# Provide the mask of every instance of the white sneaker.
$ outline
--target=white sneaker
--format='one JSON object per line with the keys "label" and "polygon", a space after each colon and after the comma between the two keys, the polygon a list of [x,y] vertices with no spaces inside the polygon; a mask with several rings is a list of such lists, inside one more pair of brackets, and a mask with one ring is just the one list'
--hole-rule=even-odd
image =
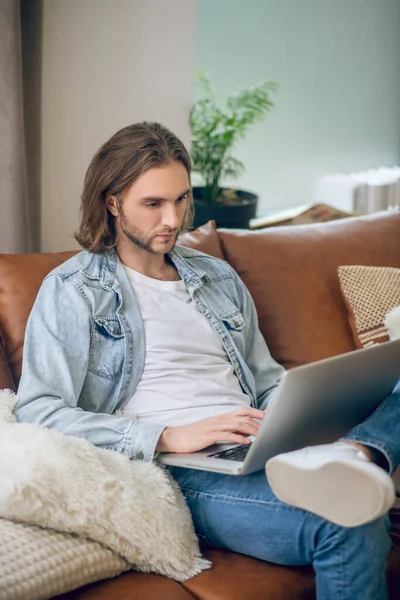
{"label": "white sneaker", "polygon": [[396,496],[394,484],[388,473],[370,461],[364,452],[345,442],[310,447],[276,456],[266,462],[266,475],[272,490],[281,501],[314,513],[338,525],[345,527],[355,527],[372,521],[387,513],[394,503]]}

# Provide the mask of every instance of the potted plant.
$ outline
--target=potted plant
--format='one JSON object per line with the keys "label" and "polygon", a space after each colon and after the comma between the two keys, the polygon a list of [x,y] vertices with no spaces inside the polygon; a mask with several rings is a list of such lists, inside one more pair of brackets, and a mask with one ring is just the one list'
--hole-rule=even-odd
{"label": "potted plant", "polygon": [[266,81],[256,86],[242,90],[228,97],[224,105],[219,103],[208,76],[199,73],[198,80],[204,92],[202,97],[195,102],[191,110],[189,122],[192,136],[191,155],[193,166],[193,171],[201,175],[204,185],[193,187],[195,215],[194,226],[196,227],[211,219],[215,220],[218,227],[227,227],[248,228],[249,220],[256,215],[258,198],[255,194],[242,190],[222,188],[220,182],[225,177],[238,177],[244,170],[244,164],[231,154],[232,148],[239,140],[244,138],[250,126],[261,121],[274,105],[271,99],[271,92],[277,91],[277,83]]}

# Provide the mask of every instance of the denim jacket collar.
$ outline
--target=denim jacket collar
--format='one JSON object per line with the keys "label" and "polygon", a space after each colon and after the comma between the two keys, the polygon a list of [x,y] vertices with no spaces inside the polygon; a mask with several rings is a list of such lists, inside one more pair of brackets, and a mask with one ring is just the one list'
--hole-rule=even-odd
{"label": "denim jacket collar", "polygon": [[195,290],[202,286],[203,282],[202,280],[207,278],[207,274],[202,269],[198,268],[195,271],[182,256],[183,252],[183,247],[182,249],[178,246],[173,249],[168,255],[171,260],[177,269],[180,275],[185,282],[188,289]]}
{"label": "denim jacket collar", "polygon": [[[92,260],[97,255],[92,255],[93,258],[83,270],[83,273],[90,279],[97,279],[102,287],[109,290],[114,289],[117,282],[116,276],[117,270],[117,265],[120,259],[114,247],[108,251],[98,255],[98,260]],[[199,288],[202,284],[202,280],[207,278],[207,274],[203,270],[198,268],[194,270],[183,257],[184,249],[177,246],[168,255],[171,260],[177,269],[180,275],[185,282],[188,288],[192,290]]]}

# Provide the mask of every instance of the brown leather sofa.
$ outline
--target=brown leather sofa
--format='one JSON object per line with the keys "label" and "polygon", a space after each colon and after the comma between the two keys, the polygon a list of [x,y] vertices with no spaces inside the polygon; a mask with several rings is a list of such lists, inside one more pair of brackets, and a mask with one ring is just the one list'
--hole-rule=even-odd
{"label": "brown leather sofa", "polygon": [[[382,213],[367,217],[346,219],[330,223],[274,228],[253,232],[242,230],[216,230],[211,223],[183,237],[182,243],[227,260],[237,271],[248,287],[256,303],[261,329],[275,358],[287,368],[355,349],[344,303],[340,293],[336,270],[339,265],[354,264],[400,267],[400,213]],[[141,599],[183,600],[193,598],[200,600],[307,600],[315,598],[314,575],[311,567],[297,568],[284,568],[233,553],[205,548],[204,553],[213,562],[213,567],[181,585],[162,576],[129,572],[114,579],[92,584],[63,596],[63,600],[120,600]],[[0,388],[15,388],[20,377],[22,348],[26,321],[42,279],[50,270],[70,256],[72,252],[52,254],[0,255],[0,336],[2,355],[0,359]],[[394,534],[387,572],[391,600],[400,598],[400,539]]]}

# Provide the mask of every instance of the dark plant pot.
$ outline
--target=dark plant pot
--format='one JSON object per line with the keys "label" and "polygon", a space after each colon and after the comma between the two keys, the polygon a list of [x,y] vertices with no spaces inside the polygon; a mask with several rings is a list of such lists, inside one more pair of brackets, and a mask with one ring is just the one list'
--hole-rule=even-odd
{"label": "dark plant pot", "polygon": [[231,204],[209,203],[202,201],[204,188],[199,186],[194,186],[193,191],[195,215],[194,218],[194,227],[198,227],[210,220],[215,220],[217,227],[232,228],[242,228],[247,229],[249,226],[249,221],[256,216],[258,199],[258,195],[242,190],[236,190],[238,196],[244,200],[244,204]]}

